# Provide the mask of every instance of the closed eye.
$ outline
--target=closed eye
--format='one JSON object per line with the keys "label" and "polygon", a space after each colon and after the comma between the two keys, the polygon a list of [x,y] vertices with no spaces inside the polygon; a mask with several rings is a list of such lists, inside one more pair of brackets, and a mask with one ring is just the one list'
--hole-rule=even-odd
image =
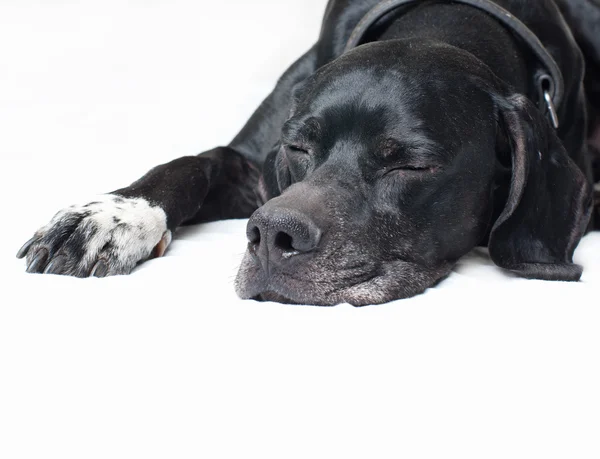
{"label": "closed eye", "polygon": [[296,145],[289,145],[289,144],[284,146],[288,152],[292,153],[309,155],[309,151],[306,149]]}
{"label": "closed eye", "polygon": [[404,174],[411,173],[417,174],[426,173],[432,173],[439,170],[439,164],[433,159],[438,156],[435,152],[433,145],[421,145],[409,144],[393,139],[387,139],[380,147],[377,152],[380,157],[383,161],[383,175],[398,173]]}
{"label": "closed eye", "polygon": [[385,174],[403,172],[431,173],[438,171],[439,168],[436,166],[426,166],[408,165],[399,166],[390,168],[385,171]]}

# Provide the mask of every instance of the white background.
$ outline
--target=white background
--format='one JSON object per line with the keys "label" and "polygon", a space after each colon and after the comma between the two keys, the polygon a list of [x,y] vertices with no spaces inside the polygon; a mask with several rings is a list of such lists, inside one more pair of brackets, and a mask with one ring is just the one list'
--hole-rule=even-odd
{"label": "white background", "polygon": [[24,263],[13,258],[20,245],[58,209],[88,196],[124,186],[158,163],[228,143],[287,66],[316,41],[325,0],[176,0],[120,1],[0,0],[0,198],[2,242],[0,249],[0,458],[182,458],[195,457],[352,458],[600,458],[600,234],[588,235],[576,255],[586,268],[583,283],[569,284],[526,281],[499,271],[480,250],[465,259],[446,282],[416,299],[370,308],[311,308],[238,301],[231,283],[244,248],[244,221],[207,225],[179,232],[167,257],[146,264],[130,277],[86,280],[24,274]]}

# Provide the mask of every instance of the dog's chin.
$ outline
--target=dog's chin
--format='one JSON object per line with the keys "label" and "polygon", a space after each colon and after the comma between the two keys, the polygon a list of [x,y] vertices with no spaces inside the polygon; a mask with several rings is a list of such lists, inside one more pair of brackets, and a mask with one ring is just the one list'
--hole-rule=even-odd
{"label": "dog's chin", "polygon": [[273,273],[268,277],[261,267],[255,263],[251,256],[246,255],[235,281],[236,292],[241,299],[297,305],[332,306],[345,302],[333,291],[330,284],[321,282],[317,283],[293,278],[281,273]]}
{"label": "dog's chin", "polygon": [[273,302],[285,304],[303,304],[292,300],[284,296],[273,291],[266,291],[252,298],[253,300],[263,302]]}
{"label": "dog's chin", "polygon": [[301,279],[278,272],[267,275],[248,252],[243,261],[235,281],[236,292],[242,299],[298,305],[331,306],[346,303],[357,306],[375,305],[412,297],[421,294],[447,276],[453,265],[446,263],[433,269],[402,261],[389,264],[371,275],[365,275],[355,282],[334,282],[334,274],[328,280],[326,275],[320,275],[315,279]]}

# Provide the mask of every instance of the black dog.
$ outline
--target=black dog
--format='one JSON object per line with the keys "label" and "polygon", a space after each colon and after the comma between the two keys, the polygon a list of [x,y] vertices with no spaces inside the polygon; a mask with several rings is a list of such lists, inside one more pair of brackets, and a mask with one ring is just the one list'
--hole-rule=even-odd
{"label": "black dog", "polygon": [[27,272],[99,277],[129,273],[139,262],[163,254],[175,229],[181,225],[225,219],[251,217],[248,226],[249,247],[235,282],[241,298],[328,305],[346,302],[356,305],[381,303],[418,294],[448,275],[457,260],[477,246],[487,246],[495,264],[529,278],[578,281],[583,270],[572,262],[572,255],[584,232],[593,228],[593,183],[600,179],[593,153],[600,142],[600,4],[595,0],[464,0],[458,1],[330,0],[319,41],[285,73],[274,90],[228,147],[221,147],[197,156],[181,158],[157,167],[130,186],[103,196],[96,201],[62,210],[19,251],[19,257],[27,256]]}

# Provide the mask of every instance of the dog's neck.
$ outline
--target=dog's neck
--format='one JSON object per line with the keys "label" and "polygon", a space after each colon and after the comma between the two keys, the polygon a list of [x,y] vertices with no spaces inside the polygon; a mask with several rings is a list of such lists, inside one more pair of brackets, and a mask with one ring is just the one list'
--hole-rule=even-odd
{"label": "dog's neck", "polygon": [[533,71],[530,63],[535,61],[529,48],[520,42],[498,21],[483,11],[467,5],[444,3],[426,3],[421,5],[392,12],[372,28],[366,37],[369,41],[376,41],[411,38],[439,41],[464,50],[472,54],[492,69],[497,76],[518,91],[533,98],[537,97],[536,88],[531,85],[530,75]]}

